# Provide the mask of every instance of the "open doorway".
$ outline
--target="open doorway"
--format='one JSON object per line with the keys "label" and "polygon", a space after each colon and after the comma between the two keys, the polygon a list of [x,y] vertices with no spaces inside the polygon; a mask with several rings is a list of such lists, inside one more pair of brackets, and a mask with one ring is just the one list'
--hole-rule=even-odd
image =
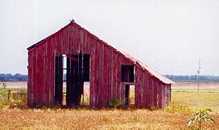
{"label": "open doorway", "polygon": [[83,105],[89,105],[90,103],[90,82],[89,84],[90,78],[90,55],[86,54],[81,54],[81,53],[77,55],[64,55],[56,56],[55,78],[55,104],[58,105],[65,105],[69,107],[77,107]]}
{"label": "open doorway", "polygon": [[128,107],[129,106],[134,106],[135,104],[135,85],[131,84],[125,84],[125,99],[124,106]]}
{"label": "open doorway", "polygon": [[54,91],[55,95],[55,105],[66,105],[66,82],[67,66],[67,56],[63,54],[61,55],[59,55],[55,57],[55,87]]}
{"label": "open doorway", "polygon": [[135,106],[135,85],[130,85],[130,87],[129,94],[130,92],[129,97],[130,100],[129,103],[130,106]]}
{"label": "open doorway", "polygon": [[135,94],[134,79],[134,65],[122,65],[121,68],[121,80],[123,83],[124,88],[125,86],[124,91],[125,89],[125,93],[124,98],[125,96],[124,102],[124,106],[127,107],[135,104]]}
{"label": "open doorway", "polygon": [[63,98],[62,105],[66,105],[66,82],[67,68],[67,56],[63,54],[62,56],[63,60],[63,85],[62,83],[63,87],[63,91],[62,89],[63,94]]}
{"label": "open doorway", "polygon": [[54,99],[55,105],[63,105],[63,81],[64,81],[63,78],[63,56],[61,55],[59,55],[55,57],[55,82],[54,95],[55,95]]}
{"label": "open doorway", "polygon": [[[89,73],[90,67],[90,56],[87,54],[83,54],[81,53],[77,55],[72,55],[67,57],[67,77],[66,100],[66,105],[69,107],[77,107],[83,104],[85,100],[84,96],[85,96],[84,84],[85,82],[89,82],[90,77]],[[88,94],[87,96],[89,96]],[[90,102],[89,100],[88,102]]]}

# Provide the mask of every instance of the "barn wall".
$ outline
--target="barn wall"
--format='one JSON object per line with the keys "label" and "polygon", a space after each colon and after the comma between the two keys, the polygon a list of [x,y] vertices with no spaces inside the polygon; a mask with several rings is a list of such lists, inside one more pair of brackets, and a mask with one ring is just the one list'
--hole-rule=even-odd
{"label": "barn wall", "polygon": [[156,78],[152,76],[145,70],[138,65],[136,65],[135,68],[136,75],[135,80],[136,80],[135,89],[136,96],[135,97],[136,107],[141,108],[162,108],[166,106],[170,101],[171,93],[171,89],[170,91],[171,85],[169,84],[164,84],[161,82]]}
{"label": "barn wall", "polygon": [[[54,97],[55,75],[55,55],[65,54],[68,56],[80,53],[90,54],[90,103],[91,107],[106,107],[111,99],[115,98],[123,100],[125,96],[125,89],[124,85],[121,81],[121,64],[128,64],[133,65],[135,63],[116,50],[82,28],[75,24],[69,24],[58,32],[43,40],[38,44],[34,47],[29,49],[28,54],[28,102],[29,106],[33,106],[42,105],[50,106],[54,105]],[[170,99],[170,97],[166,91],[170,89],[165,85],[158,80],[150,76],[150,74],[139,65],[135,65],[135,100],[136,106],[140,108],[153,107],[162,107],[165,103],[166,99]]]}
{"label": "barn wall", "polygon": [[33,96],[28,96],[28,100],[29,104],[33,106],[40,105],[53,105],[54,101],[54,94],[55,68],[54,59],[55,55],[65,54],[68,55],[76,54],[80,52],[90,54],[91,61],[90,68],[90,76],[91,106],[96,107],[104,107],[108,105],[109,100],[114,98],[123,99],[124,95],[124,90],[120,81],[120,68],[121,64],[135,64],[128,60],[120,53],[116,50],[107,45],[101,43],[103,42],[87,32],[76,26],[68,26],[68,27],[43,41],[36,47],[29,50],[29,66],[28,70],[29,72],[28,93]]}

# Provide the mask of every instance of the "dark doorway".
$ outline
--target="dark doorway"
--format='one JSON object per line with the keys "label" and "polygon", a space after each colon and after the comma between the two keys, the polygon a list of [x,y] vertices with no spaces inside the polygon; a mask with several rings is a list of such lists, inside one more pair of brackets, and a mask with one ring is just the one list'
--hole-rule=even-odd
{"label": "dark doorway", "polygon": [[81,53],[77,55],[72,55],[67,57],[67,82],[66,99],[66,105],[70,107],[76,107],[80,105],[81,105],[82,97],[84,94],[84,83],[85,81],[89,81],[89,72],[90,56],[87,54],[81,54]]}
{"label": "dark doorway", "polygon": [[[54,99],[56,105],[65,105],[69,107],[76,107],[80,105],[83,103],[87,105],[89,105],[90,101],[89,102],[90,98],[90,94],[87,93],[91,90],[89,90],[89,82],[90,76],[89,78],[90,68],[90,56],[87,54],[81,54],[81,53],[77,55],[59,55],[55,57],[55,92],[54,90],[55,95]],[[84,85],[85,81],[87,83]],[[86,91],[86,95],[84,94]],[[84,99],[84,95],[86,96]],[[86,103],[84,103],[85,101],[86,99]]]}
{"label": "dark doorway", "polygon": [[130,102],[129,98],[130,92],[130,85],[125,85],[125,106],[129,106],[129,102]]}
{"label": "dark doorway", "polygon": [[56,105],[62,105],[63,97],[63,56],[61,55],[59,55],[55,57],[55,90],[54,88],[55,94],[55,98],[54,100]]}
{"label": "dark doorway", "polygon": [[133,105],[133,99],[136,98],[132,96],[134,96],[133,85],[134,87],[134,65],[122,65],[121,68],[121,80],[123,83],[124,88],[125,86],[124,91],[125,91],[124,94],[125,94],[124,97],[125,97],[124,102],[124,106],[127,107],[131,105],[132,103]]}

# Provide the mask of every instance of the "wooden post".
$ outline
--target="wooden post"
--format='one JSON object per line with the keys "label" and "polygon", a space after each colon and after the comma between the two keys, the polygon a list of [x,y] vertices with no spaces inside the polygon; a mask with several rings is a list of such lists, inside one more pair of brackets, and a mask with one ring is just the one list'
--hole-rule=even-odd
{"label": "wooden post", "polygon": [[11,90],[8,90],[8,101],[10,101]]}

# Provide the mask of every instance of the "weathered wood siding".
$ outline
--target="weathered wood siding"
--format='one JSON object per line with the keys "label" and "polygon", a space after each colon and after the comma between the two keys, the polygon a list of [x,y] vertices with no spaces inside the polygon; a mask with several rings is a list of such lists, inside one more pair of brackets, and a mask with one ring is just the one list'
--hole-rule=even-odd
{"label": "weathered wood siding", "polygon": [[123,100],[125,96],[125,87],[121,79],[121,64],[135,65],[135,101],[136,107],[140,108],[161,107],[165,106],[169,102],[170,98],[170,84],[164,84],[156,78],[150,75],[150,73],[132,60],[124,55],[124,54],[115,49],[93,35],[75,23],[71,23],[59,31],[45,39],[34,45],[28,49],[28,105],[34,107],[38,105],[42,105],[51,106],[55,104],[54,99],[55,73],[55,56],[62,54],[66,54],[68,56],[80,53],[90,54],[90,103],[91,107],[96,108],[107,107],[109,100],[115,98]]}

